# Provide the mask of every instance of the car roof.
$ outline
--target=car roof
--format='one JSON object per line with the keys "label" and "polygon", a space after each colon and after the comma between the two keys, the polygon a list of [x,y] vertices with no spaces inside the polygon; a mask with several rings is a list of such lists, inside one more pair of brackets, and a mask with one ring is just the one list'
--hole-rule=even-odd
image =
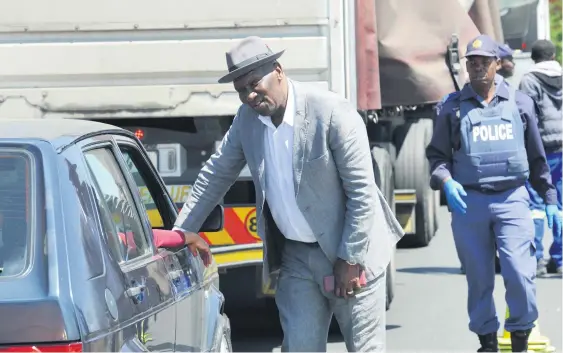
{"label": "car roof", "polygon": [[36,139],[48,141],[56,148],[68,143],[84,135],[99,133],[106,131],[128,131],[118,127],[108,124],[86,120],[72,119],[43,119],[39,118],[37,119],[0,119],[0,140],[5,139]]}

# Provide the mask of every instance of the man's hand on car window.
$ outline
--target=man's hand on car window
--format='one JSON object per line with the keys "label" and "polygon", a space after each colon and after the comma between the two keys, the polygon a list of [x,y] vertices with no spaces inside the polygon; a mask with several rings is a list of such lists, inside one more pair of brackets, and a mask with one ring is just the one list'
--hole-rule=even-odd
{"label": "man's hand on car window", "polygon": [[196,233],[188,232],[184,232],[185,242],[188,247],[194,256],[200,255],[205,266],[206,267],[210,265],[212,257],[211,253],[210,248],[207,242]]}

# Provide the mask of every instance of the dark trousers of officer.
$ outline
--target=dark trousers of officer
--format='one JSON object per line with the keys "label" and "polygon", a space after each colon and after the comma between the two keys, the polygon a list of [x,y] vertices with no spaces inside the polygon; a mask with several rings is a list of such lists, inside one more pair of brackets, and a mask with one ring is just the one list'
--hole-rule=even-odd
{"label": "dark trousers of officer", "polygon": [[466,215],[452,213],[452,226],[456,248],[465,271],[468,284],[468,312],[470,320],[469,329],[479,335],[483,335],[497,332],[500,326],[493,297],[495,281],[495,241],[499,252],[501,271],[506,289],[506,301],[511,314],[505,323],[505,329],[509,332],[532,329],[538,316],[535,285],[536,265],[534,237],[534,225],[528,205],[529,197],[525,186],[497,193],[483,193],[479,191],[466,189],[467,195],[464,199],[467,205]]}

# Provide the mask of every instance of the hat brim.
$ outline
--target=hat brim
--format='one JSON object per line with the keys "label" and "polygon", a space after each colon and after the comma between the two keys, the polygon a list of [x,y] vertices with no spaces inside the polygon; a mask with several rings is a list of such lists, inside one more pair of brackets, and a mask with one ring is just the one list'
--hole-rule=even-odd
{"label": "hat brim", "polygon": [[286,51],[284,50],[265,57],[245,66],[232,71],[222,77],[217,81],[220,83],[227,83],[232,82],[238,78],[263,65],[269,62],[271,62],[276,60]]}
{"label": "hat brim", "polygon": [[465,57],[477,56],[494,57],[498,58],[498,56],[487,51],[479,50],[474,50],[469,53],[466,54]]}

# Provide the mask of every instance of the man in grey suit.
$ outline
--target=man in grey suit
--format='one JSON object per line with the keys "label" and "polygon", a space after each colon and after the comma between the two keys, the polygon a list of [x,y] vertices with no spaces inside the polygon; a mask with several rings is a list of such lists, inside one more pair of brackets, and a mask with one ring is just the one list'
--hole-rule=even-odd
{"label": "man in grey suit", "polygon": [[274,53],[259,37],[249,37],[242,40],[226,54],[229,72],[219,83],[233,82],[242,103],[231,126],[214,155],[204,165],[176,222],[176,228],[193,237],[211,211],[235,181],[246,162],[252,175],[256,191],[257,228],[264,245],[263,281],[273,272],[280,271],[275,298],[284,334],[282,351],[325,351],[330,321],[334,312],[349,351],[385,351],[385,271],[396,243],[404,233],[375,183],[369,143],[364,122],[352,105],[334,93],[288,79],[277,60],[284,52]]}

